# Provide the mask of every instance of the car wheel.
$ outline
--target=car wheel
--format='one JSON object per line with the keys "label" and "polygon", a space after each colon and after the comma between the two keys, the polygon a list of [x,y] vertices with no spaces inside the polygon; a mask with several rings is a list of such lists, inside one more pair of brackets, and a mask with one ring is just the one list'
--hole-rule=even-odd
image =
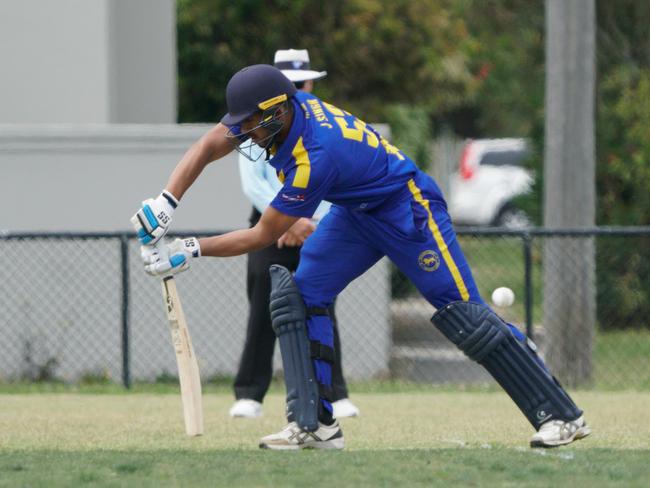
{"label": "car wheel", "polygon": [[531,221],[526,212],[519,208],[510,205],[506,205],[501,210],[494,221],[494,225],[498,227],[502,227],[510,229],[519,229],[526,228],[531,226]]}

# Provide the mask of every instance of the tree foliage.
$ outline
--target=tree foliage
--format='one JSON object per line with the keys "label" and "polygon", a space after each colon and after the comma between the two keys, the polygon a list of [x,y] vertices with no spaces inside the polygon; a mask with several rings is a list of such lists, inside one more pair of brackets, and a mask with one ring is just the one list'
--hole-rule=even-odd
{"label": "tree foliage", "polygon": [[326,2],[314,0],[242,0],[235,2],[224,0],[178,0],[179,69],[180,75],[180,122],[213,121],[225,111],[224,88],[230,76],[243,66],[258,63],[271,63],[276,48],[309,48],[313,66],[325,69],[329,72],[328,79],[317,86],[318,94],[369,120],[380,120],[388,104],[400,103],[424,108],[430,114],[440,113],[462,105],[477,90],[480,80],[473,71],[473,53],[479,46],[468,33],[464,19],[456,15],[450,7],[454,0],[344,0],[330,0]]}
{"label": "tree foliage", "polygon": [[599,1],[598,6],[598,45],[599,79],[598,102],[598,156],[597,179],[599,200],[598,211],[599,221],[605,224],[650,225],[650,104],[650,13],[650,2],[619,0],[615,2]]}
{"label": "tree foliage", "polygon": [[[370,121],[392,121],[398,137],[422,159],[426,140],[445,125],[462,137],[520,136],[532,139],[535,156],[531,163],[541,177],[544,118],[544,2],[537,0],[242,0],[178,0],[179,94],[180,122],[206,122],[218,120],[225,111],[224,88],[231,75],[245,65],[271,61],[276,48],[308,48],[315,68],[326,69],[330,75],[316,86],[316,94]],[[597,166],[598,222],[602,224],[650,224],[649,180],[650,176],[650,94],[650,3],[643,0],[597,0],[598,71],[597,98]],[[540,191],[536,191],[529,200],[529,208],[539,207]]]}
{"label": "tree foliage", "polygon": [[[650,225],[650,35],[647,27],[650,20],[650,3],[627,0],[612,2],[601,1],[598,5],[598,41],[599,55],[597,193],[599,222],[606,224],[633,225]],[[639,318],[650,315],[650,239],[637,238],[633,246],[614,240],[603,240],[598,249],[598,315],[615,318],[617,328],[638,324]]]}

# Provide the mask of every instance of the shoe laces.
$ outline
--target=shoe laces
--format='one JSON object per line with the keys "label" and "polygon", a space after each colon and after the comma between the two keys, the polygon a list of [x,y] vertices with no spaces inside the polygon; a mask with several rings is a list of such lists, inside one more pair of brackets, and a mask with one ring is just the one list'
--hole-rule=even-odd
{"label": "shoe laces", "polygon": [[289,431],[293,432],[297,430],[301,430],[295,421],[292,421],[283,428],[282,431]]}
{"label": "shoe laces", "polygon": [[540,427],[539,433],[545,433],[550,431],[559,430],[561,436],[571,435],[580,427],[576,421],[553,420],[548,422],[547,422]]}

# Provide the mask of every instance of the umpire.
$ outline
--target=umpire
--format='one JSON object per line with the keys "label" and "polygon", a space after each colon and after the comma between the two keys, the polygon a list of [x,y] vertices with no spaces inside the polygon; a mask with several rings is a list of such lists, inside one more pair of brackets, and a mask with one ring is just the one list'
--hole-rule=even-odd
{"label": "umpire", "polygon": [[[229,412],[232,417],[255,418],[262,415],[262,403],[271,381],[273,370],[273,356],[276,336],[272,328],[269,309],[269,298],[271,290],[269,267],[275,263],[294,271],[298,268],[301,244],[315,230],[316,224],[329,210],[330,204],[324,201],[315,212],[313,219],[301,218],[274,244],[261,250],[249,253],[247,265],[247,293],[249,301],[249,312],[246,339],[234,385],[235,401]],[[259,220],[263,212],[282,187],[273,168],[268,164],[261,148],[255,146],[257,161],[251,161],[240,153],[239,164],[242,189],[253,205],[250,222],[253,227]],[[308,50],[278,50],[275,54],[274,63],[300,91],[311,92],[315,81],[324,78],[327,72],[310,70]],[[336,418],[359,416],[359,410],[348,398],[347,387],[342,373],[339,335],[335,316],[332,309],[336,358],[333,365],[332,380],[333,409]]]}

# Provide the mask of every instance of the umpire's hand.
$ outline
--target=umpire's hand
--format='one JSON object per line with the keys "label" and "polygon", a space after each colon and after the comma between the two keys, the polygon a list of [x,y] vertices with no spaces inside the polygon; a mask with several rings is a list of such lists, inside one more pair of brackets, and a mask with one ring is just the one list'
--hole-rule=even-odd
{"label": "umpire's hand", "polygon": [[294,247],[301,246],[307,238],[314,232],[316,226],[309,218],[300,218],[282,236],[277,240],[277,248],[290,247]]}

